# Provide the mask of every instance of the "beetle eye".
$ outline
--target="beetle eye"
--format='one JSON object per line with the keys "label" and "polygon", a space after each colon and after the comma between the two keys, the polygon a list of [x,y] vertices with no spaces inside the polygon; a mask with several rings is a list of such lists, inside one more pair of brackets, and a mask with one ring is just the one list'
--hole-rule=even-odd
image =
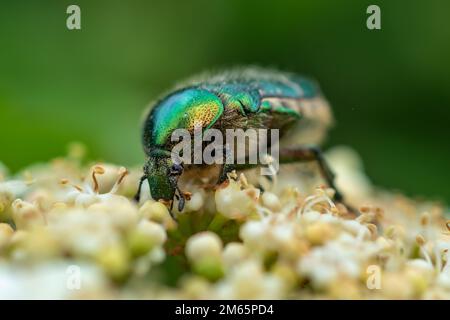
{"label": "beetle eye", "polygon": [[170,170],[170,174],[173,175],[179,175],[181,174],[183,170],[183,166],[180,164],[175,164],[177,163],[173,164]]}

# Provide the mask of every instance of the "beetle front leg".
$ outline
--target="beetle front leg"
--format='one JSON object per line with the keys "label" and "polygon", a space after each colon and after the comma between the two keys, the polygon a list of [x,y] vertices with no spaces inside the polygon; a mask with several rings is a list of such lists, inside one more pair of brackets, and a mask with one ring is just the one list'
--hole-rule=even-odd
{"label": "beetle front leg", "polygon": [[223,182],[227,180],[228,176],[226,175],[236,169],[236,165],[233,163],[227,163],[227,159],[231,156],[230,153],[229,147],[225,144],[223,147],[223,162],[222,166],[217,183],[218,185],[223,183]]}
{"label": "beetle front leg", "polygon": [[324,178],[329,186],[335,190],[335,194],[334,199],[339,202],[343,202],[343,195],[338,189],[335,184],[335,176],[325,160],[323,156],[321,149],[315,146],[304,146],[306,147],[286,148],[280,149],[280,163],[291,163],[295,162],[316,161],[319,166],[319,169],[323,178]]}
{"label": "beetle front leg", "polygon": [[258,165],[252,164],[229,164],[225,163],[222,167],[217,184],[221,184],[222,183],[226,180],[228,179],[228,173],[232,172],[234,170],[242,170],[254,168],[254,167]]}
{"label": "beetle front leg", "polygon": [[235,163],[236,159],[233,159],[233,163],[227,163],[227,160],[230,156],[230,152],[227,146],[224,146],[224,150],[223,148],[224,154],[223,163],[217,184],[221,184],[222,183],[228,179],[228,173],[230,173],[234,170],[244,170],[253,168],[257,166],[257,164],[251,164],[247,163],[247,162],[243,164]]}

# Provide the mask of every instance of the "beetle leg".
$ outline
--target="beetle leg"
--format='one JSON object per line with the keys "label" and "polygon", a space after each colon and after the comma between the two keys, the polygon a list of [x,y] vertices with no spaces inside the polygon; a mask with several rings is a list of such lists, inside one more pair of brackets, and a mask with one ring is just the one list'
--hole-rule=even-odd
{"label": "beetle leg", "polygon": [[179,195],[178,210],[179,212],[183,211],[185,204],[185,196],[183,192],[181,192],[181,191],[177,186],[177,190]]}
{"label": "beetle leg", "polygon": [[134,200],[139,203],[140,199],[141,192],[141,188],[143,183],[147,177],[148,176],[144,174],[140,179],[138,188],[137,192],[134,197]]}
{"label": "beetle leg", "polygon": [[217,184],[220,184],[227,180],[228,178],[227,174],[233,171],[234,170],[238,171],[239,170],[244,170],[253,168],[257,166],[257,164],[227,164],[225,163],[222,167]]}
{"label": "beetle leg", "polygon": [[169,213],[173,220],[174,218],[175,222],[177,220],[174,214],[173,213],[173,206],[174,202],[173,199],[170,203]]}
{"label": "beetle leg", "polygon": [[[329,167],[323,156],[322,150],[315,146],[304,146],[306,147],[284,148],[279,150],[279,157],[280,163],[284,164],[289,163],[311,161],[317,161],[321,174],[329,186],[335,190],[335,194],[334,199],[339,202],[343,202],[343,196],[337,188],[334,182],[335,175]],[[227,178],[228,173],[234,170],[243,170],[255,167],[257,165],[251,164],[229,164],[225,163],[222,168],[218,183],[224,182]]]}
{"label": "beetle leg", "polygon": [[221,184],[222,183],[228,179],[228,173],[232,172],[234,170],[242,170],[249,169],[253,168],[257,166],[257,164],[244,163],[244,164],[231,163],[227,163],[227,160],[230,155],[230,151],[228,147],[228,145],[227,145],[225,146],[224,147],[224,154],[223,163],[217,184]]}
{"label": "beetle leg", "polygon": [[[335,184],[335,175],[328,165],[323,156],[323,153],[319,147],[315,146],[302,146],[304,147],[285,148],[279,149],[279,158],[280,164],[311,161],[316,161],[319,166],[320,173],[328,185],[335,190],[334,200],[343,204],[351,211],[358,214],[358,211],[344,201],[344,197]],[[226,180],[228,173],[234,170],[243,170],[255,167],[257,165],[251,164],[230,164],[224,163],[221,173],[219,177],[218,184],[220,184]]]}
{"label": "beetle leg", "polygon": [[227,174],[234,170],[235,170],[235,164],[233,163],[227,163],[227,160],[230,154],[230,151],[228,146],[226,144],[223,148],[223,163],[219,176],[217,184],[220,184],[227,180]]}
{"label": "beetle leg", "polygon": [[329,167],[323,156],[323,153],[319,147],[313,146],[304,146],[306,147],[286,148],[280,149],[280,163],[288,163],[310,161],[316,161],[319,166],[320,173],[326,181],[329,186],[335,190],[334,200],[345,204],[343,201],[343,196],[336,186],[334,181],[335,179],[335,175]]}
{"label": "beetle leg", "polygon": [[223,164],[219,177],[217,184],[221,184],[222,183],[226,180],[228,179],[227,174],[234,170],[235,170],[235,166],[232,164]]}

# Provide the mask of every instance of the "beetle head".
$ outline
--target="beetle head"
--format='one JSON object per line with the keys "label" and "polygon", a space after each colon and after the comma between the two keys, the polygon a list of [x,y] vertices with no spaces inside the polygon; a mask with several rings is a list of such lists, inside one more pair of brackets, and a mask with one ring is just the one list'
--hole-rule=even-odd
{"label": "beetle head", "polygon": [[153,156],[149,157],[145,167],[145,172],[149,184],[151,195],[154,200],[162,200],[166,202],[172,201],[177,190],[181,193],[178,188],[178,180],[183,171],[183,166],[181,162],[175,161],[169,156],[163,155],[165,156]]}

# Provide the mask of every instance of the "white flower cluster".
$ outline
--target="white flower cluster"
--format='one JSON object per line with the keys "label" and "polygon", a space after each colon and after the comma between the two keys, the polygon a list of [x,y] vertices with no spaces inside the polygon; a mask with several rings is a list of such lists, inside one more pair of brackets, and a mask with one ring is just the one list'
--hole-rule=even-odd
{"label": "white flower cluster", "polygon": [[[126,197],[117,193],[128,173],[126,169],[108,165],[97,165],[89,170],[89,178],[80,180],[79,185],[59,176],[50,165],[47,170],[49,174],[43,182],[39,179],[25,186],[20,185],[20,181],[3,181],[0,193],[8,201],[1,212],[4,222],[0,224],[0,279],[15,287],[14,294],[8,291],[8,286],[0,287],[0,297],[5,298],[13,297],[36,298],[48,297],[59,298],[66,298],[90,296],[92,292],[109,292],[111,283],[120,283],[132,275],[147,273],[151,266],[162,262],[166,256],[163,246],[167,239],[166,222],[172,220],[166,207],[156,202],[149,200],[140,208]],[[71,276],[65,273],[69,265],[79,266],[84,290],[72,290],[66,286],[66,280]],[[42,279],[50,280],[52,273],[58,283],[43,287]],[[41,167],[37,171],[37,176],[46,170]],[[36,288],[29,290],[30,283],[36,283]],[[58,288],[52,293],[48,288]],[[31,278],[37,278],[32,281],[24,281]],[[11,269],[17,270],[11,273]],[[104,279],[110,279],[110,283]]]}
{"label": "white flower cluster", "polygon": [[284,170],[271,183],[249,173],[239,175],[233,173],[227,183],[213,189],[203,178],[196,175],[196,181],[190,181],[181,188],[192,194],[182,213],[175,211],[177,221],[172,218],[165,204],[145,199],[138,204],[132,198],[137,186],[139,171],[107,164],[98,164],[86,169],[76,154],[44,164],[33,166],[12,178],[4,167],[0,167],[0,298],[108,298],[269,299],[333,298],[340,299],[401,299],[450,298],[450,225],[441,206],[431,203],[413,201],[397,194],[374,190],[362,171],[360,162],[353,152],[346,149],[337,149],[327,155],[339,178],[338,183],[352,203],[361,204],[356,212],[332,200],[334,191],[323,187],[310,190],[295,168]]}

